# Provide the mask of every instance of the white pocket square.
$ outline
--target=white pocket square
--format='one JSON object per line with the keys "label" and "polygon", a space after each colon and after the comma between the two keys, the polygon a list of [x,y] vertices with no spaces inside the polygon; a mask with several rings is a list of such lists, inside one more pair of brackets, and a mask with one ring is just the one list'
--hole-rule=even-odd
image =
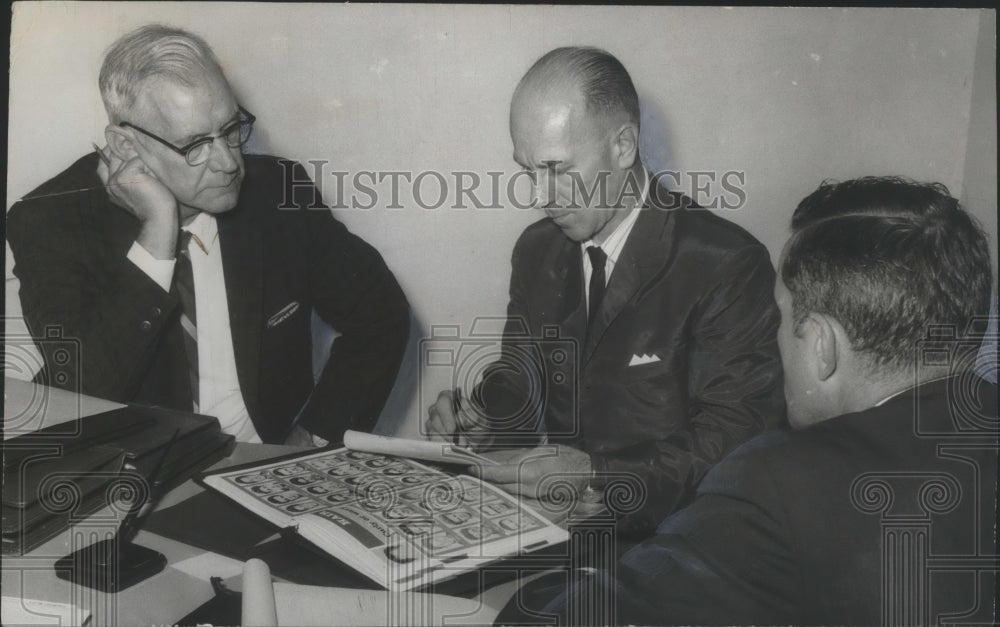
{"label": "white pocket square", "polygon": [[660,362],[661,360],[657,355],[653,354],[648,355],[644,354],[642,355],[633,355],[629,363],[629,366],[637,366],[652,363]]}

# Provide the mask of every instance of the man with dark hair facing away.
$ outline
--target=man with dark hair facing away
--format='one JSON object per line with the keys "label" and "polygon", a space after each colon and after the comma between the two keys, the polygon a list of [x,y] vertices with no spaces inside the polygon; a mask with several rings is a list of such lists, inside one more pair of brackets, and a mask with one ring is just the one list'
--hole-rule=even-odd
{"label": "man with dark hair facing away", "polygon": [[971,624],[995,624],[997,461],[998,443],[997,388],[972,372],[989,306],[991,279],[988,244],[981,230],[942,185],[914,183],[896,178],[867,178],[822,186],[799,204],[792,220],[794,230],[782,254],[775,294],[783,318],[778,336],[785,372],[785,393],[792,430],[760,435],[737,449],[705,475],[693,504],[662,521],[653,537],[629,551],[607,571],[566,573],[537,583],[510,604],[499,621],[531,623],[552,612],[568,624],[776,624],[821,625],[932,624],[948,620]]}

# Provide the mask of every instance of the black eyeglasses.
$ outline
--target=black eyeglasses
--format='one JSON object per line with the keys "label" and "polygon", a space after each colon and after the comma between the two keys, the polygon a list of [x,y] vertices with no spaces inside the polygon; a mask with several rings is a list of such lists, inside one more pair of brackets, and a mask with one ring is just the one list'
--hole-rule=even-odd
{"label": "black eyeglasses", "polygon": [[206,162],[210,155],[212,145],[216,138],[223,138],[228,146],[234,148],[242,146],[249,140],[256,117],[238,105],[239,119],[234,121],[223,128],[218,134],[202,137],[182,147],[179,147],[144,129],[128,122],[121,122],[120,126],[134,129],[166,146],[175,152],[183,156],[189,165],[194,166],[200,165]]}

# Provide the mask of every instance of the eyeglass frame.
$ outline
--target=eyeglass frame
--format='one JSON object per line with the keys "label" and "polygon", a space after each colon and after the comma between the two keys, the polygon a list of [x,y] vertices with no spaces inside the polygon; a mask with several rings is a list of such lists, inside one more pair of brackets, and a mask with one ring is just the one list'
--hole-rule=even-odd
{"label": "eyeglass frame", "polygon": [[[183,157],[190,166],[195,167],[204,163],[208,160],[192,164],[188,158],[188,154],[202,144],[212,144],[218,138],[225,138],[231,131],[225,131],[233,125],[226,126],[217,134],[203,136],[184,146],[180,147],[130,122],[122,121],[119,126],[136,130],[164,145]],[[256,117],[241,106],[237,105],[237,114],[242,117],[234,122],[237,129],[246,124],[249,128],[245,139],[240,134],[240,142],[235,146],[230,145],[227,140],[225,144],[231,148],[243,146],[249,140]]]}

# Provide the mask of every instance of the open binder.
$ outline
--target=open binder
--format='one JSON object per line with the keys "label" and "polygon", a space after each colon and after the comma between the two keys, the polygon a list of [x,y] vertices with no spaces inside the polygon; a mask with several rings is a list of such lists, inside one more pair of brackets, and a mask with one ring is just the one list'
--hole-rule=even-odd
{"label": "open binder", "polygon": [[[395,456],[340,448],[314,451],[203,474],[202,482],[282,530],[296,535],[385,588],[396,591],[416,589],[466,573],[487,565],[566,542],[568,533],[522,501],[475,477]],[[451,459],[452,451],[444,451],[444,456]]]}

